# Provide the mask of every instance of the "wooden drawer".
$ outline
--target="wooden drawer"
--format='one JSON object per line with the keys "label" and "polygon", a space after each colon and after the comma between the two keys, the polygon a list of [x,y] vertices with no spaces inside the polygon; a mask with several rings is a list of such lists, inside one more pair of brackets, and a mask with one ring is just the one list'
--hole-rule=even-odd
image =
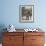
{"label": "wooden drawer", "polygon": [[37,36],[35,35],[39,36],[43,35],[43,37],[45,33],[43,32],[26,32],[25,31],[24,36],[32,36],[30,35],[34,36],[32,35]]}
{"label": "wooden drawer", "polygon": [[17,46],[14,44],[4,44],[1,46]]}
{"label": "wooden drawer", "polygon": [[25,32],[24,35],[24,46],[43,46],[44,44],[44,33],[42,32]]}
{"label": "wooden drawer", "polygon": [[4,32],[3,35],[6,36],[23,36],[23,32]]}
{"label": "wooden drawer", "polygon": [[23,46],[23,38],[21,37],[6,37],[8,38],[4,38],[3,42],[3,46]]}
{"label": "wooden drawer", "polygon": [[44,46],[44,44],[33,44],[30,46]]}
{"label": "wooden drawer", "polygon": [[26,43],[30,41],[31,43],[32,37],[26,36],[28,37],[24,37],[24,43],[26,40]]}
{"label": "wooden drawer", "polygon": [[28,36],[24,36],[24,46],[31,46],[32,42],[32,39],[31,41],[32,37]]}
{"label": "wooden drawer", "polygon": [[10,43],[6,44],[3,43],[2,46],[23,46],[23,43],[22,43],[17,44],[19,43],[15,44],[17,43],[8,44]]}
{"label": "wooden drawer", "polygon": [[25,41],[27,42],[25,43],[30,42],[34,44],[35,44],[38,43],[36,44],[44,43],[44,39],[45,41],[44,36],[25,36],[24,38],[24,42]]}
{"label": "wooden drawer", "polygon": [[19,42],[23,41],[23,36],[4,36],[3,39],[3,43],[7,43],[6,44],[10,43],[14,43],[19,41]]}
{"label": "wooden drawer", "polygon": [[43,44],[44,42],[44,36],[32,36],[32,44]]}

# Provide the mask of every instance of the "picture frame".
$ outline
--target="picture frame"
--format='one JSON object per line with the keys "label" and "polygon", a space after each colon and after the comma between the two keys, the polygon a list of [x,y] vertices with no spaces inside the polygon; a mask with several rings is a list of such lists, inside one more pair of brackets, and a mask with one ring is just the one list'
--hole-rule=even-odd
{"label": "picture frame", "polygon": [[34,5],[20,5],[19,8],[19,21],[22,22],[26,23],[33,22],[34,22]]}

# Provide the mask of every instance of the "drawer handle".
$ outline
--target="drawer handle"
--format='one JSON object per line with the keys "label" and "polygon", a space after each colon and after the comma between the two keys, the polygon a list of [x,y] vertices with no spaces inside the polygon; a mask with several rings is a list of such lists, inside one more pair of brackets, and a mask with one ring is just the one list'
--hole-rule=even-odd
{"label": "drawer handle", "polygon": [[11,40],[13,40],[13,38],[8,38]]}
{"label": "drawer handle", "polygon": [[33,39],[31,40],[35,40],[37,39]]}
{"label": "drawer handle", "polygon": [[13,40],[11,38],[8,39]]}

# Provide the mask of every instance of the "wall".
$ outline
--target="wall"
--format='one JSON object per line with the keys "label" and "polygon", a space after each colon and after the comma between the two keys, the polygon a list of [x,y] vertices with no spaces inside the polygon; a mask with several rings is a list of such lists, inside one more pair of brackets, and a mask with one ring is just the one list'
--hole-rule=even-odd
{"label": "wall", "polygon": [[[2,24],[6,26],[10,24],[12,24],[17,28],[27,28],[31,27],[29,28],[34,27],[39,27],[39,25],[42,27],[46,28],[46,22],[43,20],[46,20],[46,5],[45,7],[46,1],[38,0],[1,0],[1,9],[0,22],[0,26]],[[34,5],[34,23],[20,23],[19,20],[19,5]]]}
{"label": "wall", "polygon": [[[0,26],[2,24],[6,26],[10,24],[12,24],[17,28],[27,28],[31,27],[29,28],[34,27],[39,27],[39,25],[42,27],[46,28],[46,22],[43,20],[46,20],[46,6],[45,5],[46,1],[37,0],[33,1],[35,0],[2,0],[0,1],[1,3],[1,9],[0,22]],[[19,20],[19,5],[34,5],[34,23],[20,23]]]}

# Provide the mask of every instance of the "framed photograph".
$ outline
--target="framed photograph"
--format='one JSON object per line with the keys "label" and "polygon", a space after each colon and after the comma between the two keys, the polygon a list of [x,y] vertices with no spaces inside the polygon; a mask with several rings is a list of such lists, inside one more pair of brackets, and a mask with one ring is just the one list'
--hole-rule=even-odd
{"label": "framed photograph", "polygon": [[20,22],[28,22],[26,23],[30,22],[34,22],[34,5],[20,5],[19,8],[19,18]]}

